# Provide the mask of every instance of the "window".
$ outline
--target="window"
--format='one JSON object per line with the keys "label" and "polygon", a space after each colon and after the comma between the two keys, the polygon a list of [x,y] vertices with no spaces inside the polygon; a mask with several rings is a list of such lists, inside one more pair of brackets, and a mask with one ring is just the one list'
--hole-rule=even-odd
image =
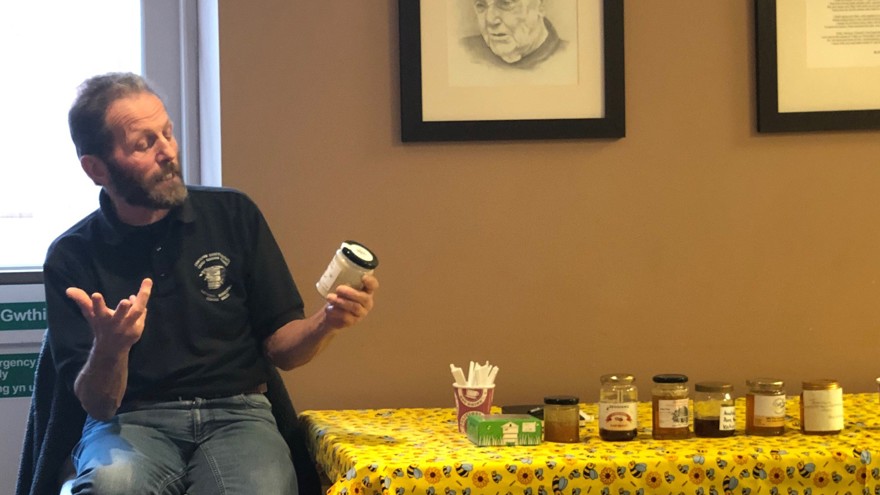
{"label": "window", "polygon": [[[187,182],[219,185],[219,173],[200,170],[199,157],[209,151],[200,141],[199,106],[219,106],[219,95],[200,95],[199,85],[218,86],[211,77],[199,73],[199,48],[216,50],[216,27],[216,0],[54,0],[43,2],[0,2],[0,66],[6,68],[0,82],[0,149],[4,150],[0,160],[0,271],[40,269],[50,241],[97,207],[98,188],[82,172],[67,128],[67,113],[80,83],[92,75],[113,71],[128,71],[146,75],[165,100],[181,145],[184,170]],[[215,129],[211,147],[220,149]],[[207,29],[199,29],[199,12]],[[212,67],[209,59],[201,61],[202,67]]]}

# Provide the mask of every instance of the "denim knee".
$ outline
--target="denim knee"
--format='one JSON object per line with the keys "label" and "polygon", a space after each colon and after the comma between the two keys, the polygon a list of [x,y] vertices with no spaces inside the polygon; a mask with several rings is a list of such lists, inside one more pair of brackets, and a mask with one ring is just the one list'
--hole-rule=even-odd
{"label": "denim knee", "polygon": [[156,487],[156,480],[149,479],[138,467],[135,463],[117,460],[110,464],[91,466],[86,469],[73,481],[72,495],[131,495],[164,493],[168,485],[175,480],[168,480]]}

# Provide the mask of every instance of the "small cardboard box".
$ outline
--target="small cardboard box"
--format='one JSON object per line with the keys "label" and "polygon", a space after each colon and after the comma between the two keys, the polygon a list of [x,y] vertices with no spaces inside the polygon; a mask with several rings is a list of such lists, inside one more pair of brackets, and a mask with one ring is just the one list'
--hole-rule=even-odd
{"label": "small cardboard box", "polygon": [[490,414],[488,415],[472,415],[467,418],[466,431],[469,439],[478,446],[500,446],[533,445],[542,444],[542,422],[533,416],[525,414]]}

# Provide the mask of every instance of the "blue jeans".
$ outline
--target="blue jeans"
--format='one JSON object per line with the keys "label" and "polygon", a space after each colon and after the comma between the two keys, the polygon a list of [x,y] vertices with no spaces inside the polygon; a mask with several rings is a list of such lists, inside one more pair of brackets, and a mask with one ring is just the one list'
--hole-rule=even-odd
{"label": "blue jeans", "polygon": [[73,451],[73,461],[77,474],[72,494],[128,495],[143,494],[186,494],[190,495],[241,494],[293,495],[297,493],[296,478],[288,446],[278,431],[268,399],[261,394],[243,394],[226,398],[184,400],[148,403],[133,410],[119,413],[109,421],[97,421],[89,416],[84,427],[82,438]]}

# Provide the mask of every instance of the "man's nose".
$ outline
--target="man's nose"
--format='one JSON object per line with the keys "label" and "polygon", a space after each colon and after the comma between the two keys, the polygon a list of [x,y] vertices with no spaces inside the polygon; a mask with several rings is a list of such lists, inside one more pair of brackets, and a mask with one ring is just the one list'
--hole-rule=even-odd
{"label": "man's nose", "polygon": [[159,136],[157,143],[157,157],[161,160],[176,159],[178,150],[176,141],[174,137],[166,138],[163,136]]}

